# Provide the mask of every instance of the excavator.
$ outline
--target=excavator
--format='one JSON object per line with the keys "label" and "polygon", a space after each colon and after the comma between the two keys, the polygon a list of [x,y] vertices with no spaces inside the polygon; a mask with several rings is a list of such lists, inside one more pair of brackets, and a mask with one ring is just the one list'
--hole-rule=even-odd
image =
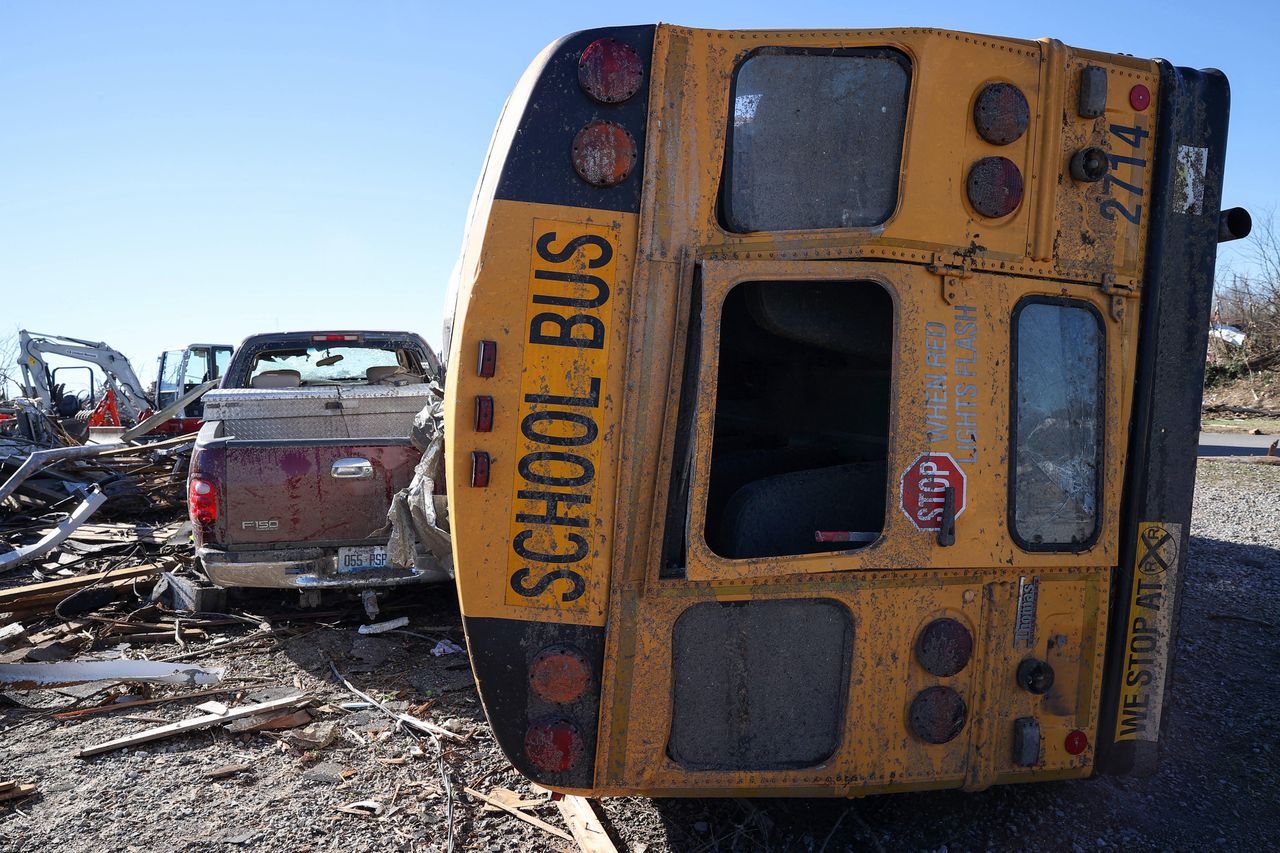
{"label": "excavator", "polygon": [[[73,432],[81,432],[75,425],[117,427],[131,425],[172,404],[199,385],[218,378],[229,360],[233,347],[223,344],[192,344],[182,349],[167,350],[160,356],[156,384],[149,395],[127,357],[107,344],[65,336],[19,331],[18,365],[21,371],[21,390],[23,395],[39,401],[50,413],[62,419]],[[198,427],[202,405],[196,399],[156,431],[167,433],[183,433]],[[59,373],[82,370],[88,374],[85,393],[77,394],[67,391],[67,383],[59,380]],[[45,359],[46,355],[61,356],[86,363],[51,368]],[[95,382],[96,377],[89,365],[97,367],[103,377],[99,387]]]}

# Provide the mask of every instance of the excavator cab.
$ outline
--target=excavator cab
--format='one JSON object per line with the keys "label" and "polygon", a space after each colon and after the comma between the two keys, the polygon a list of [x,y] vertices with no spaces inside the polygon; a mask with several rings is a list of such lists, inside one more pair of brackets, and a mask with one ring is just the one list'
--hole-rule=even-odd
{"label": "excavator cab", "polygon": [[[183,349],[176,349],[163,352],[159,358],[156,383],[153,396],[156,411],[160,410],[175,402],[178,398],[201,384],[222,377],[231,357],[233,347],[226,345],[202,344],[192,344]],[[197,400],[186,406],[177,419],[201,419],[203,412],[202,400]]]}

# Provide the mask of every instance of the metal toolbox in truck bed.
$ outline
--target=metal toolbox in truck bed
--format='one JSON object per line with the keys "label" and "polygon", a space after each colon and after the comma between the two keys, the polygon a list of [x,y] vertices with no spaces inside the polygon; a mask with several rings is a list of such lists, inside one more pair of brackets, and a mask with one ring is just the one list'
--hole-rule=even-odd
{"label": "metal toolbox in truck bed", "polygon": [[408,436],[415,416],[431,398],[430,386],[422,383],[404,386],[368,386],[277,389],[216,389],[205,396],[205,420],[223,422],[223,436],[242,440],[404,438]]}

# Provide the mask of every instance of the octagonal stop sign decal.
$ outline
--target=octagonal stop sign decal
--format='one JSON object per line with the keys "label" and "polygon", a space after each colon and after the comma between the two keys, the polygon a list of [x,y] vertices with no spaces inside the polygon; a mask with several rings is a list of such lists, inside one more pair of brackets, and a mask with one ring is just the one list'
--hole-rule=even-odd
{"label": "octagonal stop sign decal", "polygon": [[922,453],[903,473],[901,480],[901,508],[916,528],[922,531],[936,532],[941,529],[946,491],[949,486],[954,490],[955,517],[959,517],[964,510],[966,503],[966,477],[961,467],[949,452]]}

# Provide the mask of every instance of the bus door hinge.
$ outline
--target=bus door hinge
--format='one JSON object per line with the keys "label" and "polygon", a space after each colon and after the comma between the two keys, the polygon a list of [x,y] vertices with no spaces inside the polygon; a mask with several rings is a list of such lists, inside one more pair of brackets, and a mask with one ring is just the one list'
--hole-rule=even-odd
{"label": "bus door hinge", "polygon": [[1121,322],[1125,318],[1126,300],[1138,296],[1137,291],[1130,285],[1117,283],[1114,274],[1107,273],[1102,276],[1101,287],[1102,292],[1110,297],[1110,303],[1109,312],[1112,319],[1117,322]]}
{"label": "bus door hinge", "polygon": [[932,262],[927,265],[926,269],[930,272],[941,277],[941,296],[946,304],[951,305],[957,300],[959,280],[968,277],[971,272],[969,256],[952,255],[950,259],[942,253],[934,253]]}

